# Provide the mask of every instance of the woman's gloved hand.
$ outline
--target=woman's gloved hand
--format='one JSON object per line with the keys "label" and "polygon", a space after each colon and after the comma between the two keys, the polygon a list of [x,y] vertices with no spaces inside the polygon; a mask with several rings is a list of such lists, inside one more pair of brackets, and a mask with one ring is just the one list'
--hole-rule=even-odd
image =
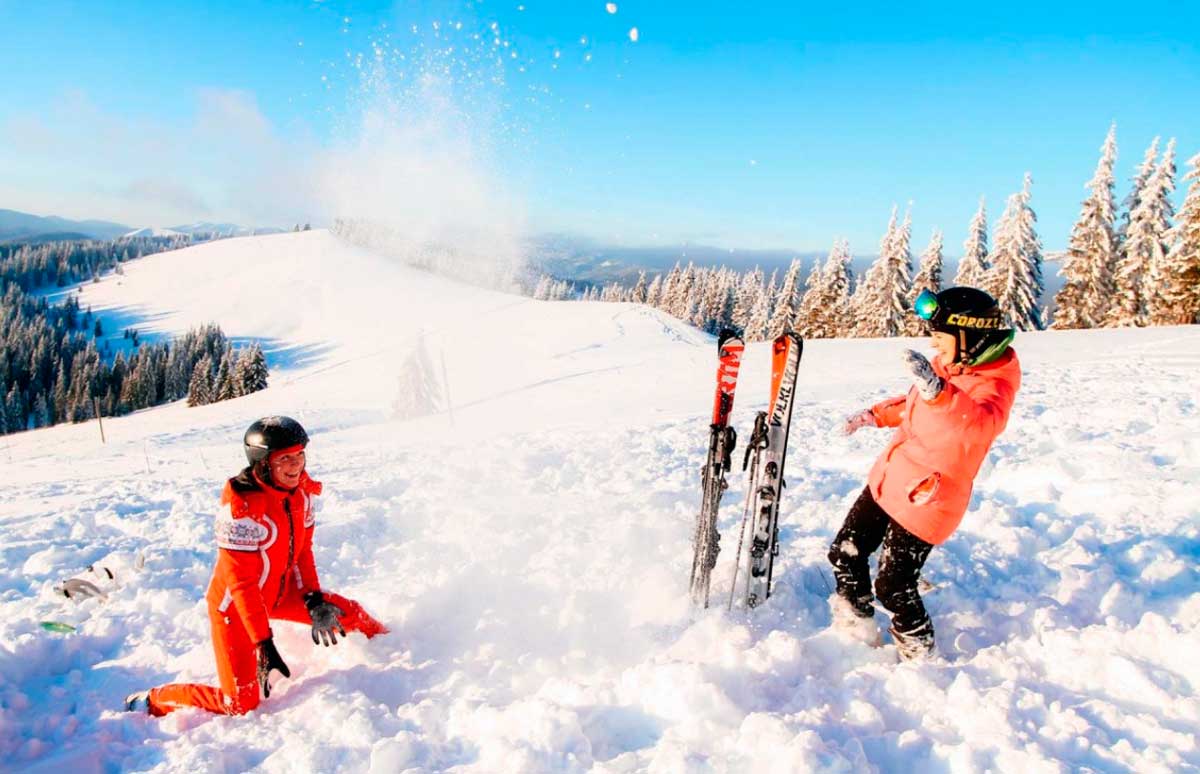
{"label": "woman's gloved hand", "polygon": [[304,599],[306,607],[312,620],[312,637],[314,644],[322,644],[326,646],[337,643],[335,632],[340,632],[343,638],[347,634],[339,619],[345,612],[335,605],[325,600],[320,590],[305,594]]}
{"label": "woman's gloved hand", "polygon": [[268,697],[270,693],[269,673],[273,669],[277,670],[285,677],[290,677],[290,670],[283,660],[273,642],[273,638],[269,637],[258,644],[258,678],[264,697]]}

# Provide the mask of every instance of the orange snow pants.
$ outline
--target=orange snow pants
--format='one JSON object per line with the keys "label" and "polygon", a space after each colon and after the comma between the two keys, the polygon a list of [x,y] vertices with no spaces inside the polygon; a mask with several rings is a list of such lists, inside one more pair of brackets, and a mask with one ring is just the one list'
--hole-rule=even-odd
{"label": "orange snow pants", "polygon": [[[183,707],[196,707],[218,714],[241,715],[254,709],[260,704],[260,688],[257,675],[257,643],[253,642],[233,607],[224,614],[210,603],[209,613],[220,688],[196,684],[169,684],[150,689],[149,700],[151,714],[161,716]],[[358,631],[370,638],[389,630],[371,616],[357,602],[329,592],[323,592],[324,599],[340,608],[346,614],[339,618],[347,633]],[[290,587],[287,594],[269,613],[270,619],[291,621],[311,625],[311,619],[298,590]]]}

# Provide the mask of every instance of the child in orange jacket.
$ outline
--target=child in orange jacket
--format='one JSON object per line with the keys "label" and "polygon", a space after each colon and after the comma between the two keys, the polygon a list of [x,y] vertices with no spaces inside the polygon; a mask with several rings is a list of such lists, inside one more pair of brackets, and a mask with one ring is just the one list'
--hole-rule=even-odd
{"label": "child in orange jacket", "polygon": [[261,695],[270,696],[269,672],[275,670],[290,678],[290,672],[274,644],[270,620],[286,620],[311,625],[313,644],[337,644],[337,634],[358,630],[369,638],[388,631],[356,602],[321,590],[312,553],[312,536],[315,526],[313,499],[321,493],[321,485],[307,476],[305,454],[308,437],[301,424],[288,417],[267,417],[253,423],[244,436],[244,447],[250,465],[226,484],[222,496],[222,510],[215,523],[218,558],[206,596],[220,687],[191,684],[169,684],[126,697],[126,708],[161,716],[186,705],[217,713],[239,715],[257,708]]}
{"label": "child in orange jacket", "polygon": [[858,631],[863,639],[878,641],[868,563],[869,555],[882,546],[874,587],[875,595],[892,615],[891,632],[903,659],[926,657],[934,651],[934,629],[917,590],[920,571],[932,548],[948,539],[965,516],[974,479],[994,439],[1004,430],[1021,378],[1019,362],[1010,345],[1015,333],[1003,327],[1003,317],[993,297],[978,289],[957,286],[935,294],[924,290],[913,306],[917,314],[930,323],[933,348],[938,352],[933,362],[913,350],[905,351],[905,361],[915,383],[907,394],[880,403],[849,418],[844,428],[847,435],[863,427],[897,427],[896,433],[871,470],[867,486],[852,507],[828,552],[838,586],[832,604],[835,626]]}

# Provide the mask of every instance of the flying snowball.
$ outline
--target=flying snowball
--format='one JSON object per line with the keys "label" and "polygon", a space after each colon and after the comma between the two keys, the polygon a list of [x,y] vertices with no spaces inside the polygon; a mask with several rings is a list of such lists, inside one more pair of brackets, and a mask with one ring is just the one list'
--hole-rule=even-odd
{"label": "flying snowball", "polygon": [[615,14],[617,11],[617,7],[616,3],[608,2],[605,7],[606,11],[610,14]]}
{"label": "flying snowball", "polygon": [[639,36],[638,27],[632,27],[629,32],[629,38],[631,42],[638,42]]}

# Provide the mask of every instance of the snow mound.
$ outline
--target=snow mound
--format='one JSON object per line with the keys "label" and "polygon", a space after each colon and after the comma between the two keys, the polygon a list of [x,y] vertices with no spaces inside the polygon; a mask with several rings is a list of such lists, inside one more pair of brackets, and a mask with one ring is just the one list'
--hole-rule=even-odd
{"label": "snow mound", "polygon": [[[941,658],[932,664],[897,664],[891,644],[877,650],[829,631],[827,546],[887,437],[883,431],[838,434],[843,416],[906,386],[900,357],[913,340],[814,341],[806,344],[782,506],[782,548],[772,600],[754,612],[724,609],[745,481],[733,474],[720,521],[724,549],[714,575],[714,609],[698,614],[688,609],[687,576],[716,363],[714,339],[640,306],[535,301],[458,284],[375,256],[317,231],[211,243],[148,257],[82,291],[99,315],[124,315],[150,334],[170,335],[211,319],[237,340],[261,340],[274,366],[269,390],[194,410],[177,403],[106,422],[106,445],[93,423],[5,436],[0,526],[0,760],[20,770],[230,770],[718,771],[1179,771],[1199,768],[1200,524],[1200,428],[1194,380],[1200,369],[1200,329],[1188,328],[1023,334],[1016,341],[1026,376],[1009,427],[984,465],[963,529],[931,555],[926,574]],[[359,600],[393,628],[388,636],[314,649],[304,627],[276,624],[276,641],[293,672],[250,717],[221,719],[184,711],[160,721],[116,711],[125,693],[169,680],[215,680],[203,594],[215,555],[211,532],[221,484],[242,465],[240,435],[253,418],[271,413],[297,416],[310,431],[309,469],[325,486],[315,540],[322,585]],[[765,405],[769,351],[748,346],[732,421],[744,432]],[[120,568],[100,599],[65,600],[53,588],[98,561]],[[399,386],[434,383],[438,399],[395,419]],[[74,632],[45,631],[42,621],[70,624]],[[405,368],[419,351],[418,380]]]}

